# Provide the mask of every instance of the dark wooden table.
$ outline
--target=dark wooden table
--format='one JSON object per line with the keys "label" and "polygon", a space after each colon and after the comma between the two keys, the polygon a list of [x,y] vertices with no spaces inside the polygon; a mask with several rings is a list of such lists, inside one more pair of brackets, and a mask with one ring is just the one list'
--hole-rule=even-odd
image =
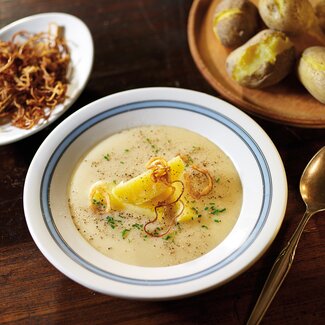
{"label": "dark wooden table", "polygon": [[[279,233],[271,247],[263,257],[247,271],[226,285],[201,295],[177,301],[153,302],[129,301],[96,293],[73,282],[53,267],[42,255],[31,238],[24,218],[22,194],[26,172],[33,156],[41,143],[54,127],[70,114],[90,102],[103,96],[127,89],[151,86],[169,86],[193,89],[219,96],[200,75],[192,60],[187,43],[186,27],[191,0],[58,0],[54,1],[30,0],[0,0],[0,27],[22,17],[41,12],[60,11],[78,16],[88,25],[93,35],[95,44],[95,59],[93,71],[86,89],[78,100],[60,120],[33,136],[16,143],[0,147],[0,323],[27,324],[244,324],[257,298],[274,260],[293,232],[305,209],[298,190],[300,176],[307,162],[319,148],[325,145],[325,130],[301,129],[277,124],[254,117],[273,140],[282,158],[287,172],[289,193],[286,215]],[[325,214],[321,213],[311,220],[302,236],[292,268],[261,324],[325,324]]]}

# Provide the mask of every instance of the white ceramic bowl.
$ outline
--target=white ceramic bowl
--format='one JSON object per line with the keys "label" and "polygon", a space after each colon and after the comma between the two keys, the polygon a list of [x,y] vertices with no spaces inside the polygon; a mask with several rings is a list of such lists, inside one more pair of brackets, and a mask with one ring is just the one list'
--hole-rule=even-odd
{"label": "white ceramic bowl", "polygon": [[83,21],[76,17],[69,14],[52,12],[54,13],[43,13],[23,18],[8,25],[0,29],[0,39],[4,41],[9,41],[14,33],[24,30],[33,33],[46,32],[49,28],[49,24],[54,23],[60,26],[64,27],[64,34],[70,50],[71,62],[71,75],[69,79],[69,83],[67,93],[67,99],[56,107],[48,119],[39,123],[29,130],[22,129],[12,126],[11,123],[0,125],[0,145],[11,143],[27,137],[39,131],[54,121],[66,111],[75,101],[79,96],[86,85],[90,75],[93,64],[94,48],[92,37],[90,31]]}
{"label": "white ceramic bowl", "polygon": [[[38,150],[29,168],[24,189],[24,207],[28,227],[38,247],[49,261],[62,272],[80,284],[99,292],[122,297],[142,299],[166,299],[184,297],[218,286],[230,280],[251,266],[267,249],[276,235],[282,222],[287,202],[287,186],[285,172],[278,152],[266,133],[248,116],[233,106],[221,100],[205,94],[189,90],[169,88],[145,88],[118,93],[93,102],[66,119],[51,133]],[[142,267],[127,265],[104,256],[87,243],[79,233],[74,225],[68,208],[67,191],[70,176],[80,158],[91,148],[101,140],[121,130],[142,125],[167,125],[183,127],[203,135],[218,145],[232,160],[240,176],[243,188],[243,205],[236,225],[223,242],[210,252],[192,261],[178,265],[166,267]]]}

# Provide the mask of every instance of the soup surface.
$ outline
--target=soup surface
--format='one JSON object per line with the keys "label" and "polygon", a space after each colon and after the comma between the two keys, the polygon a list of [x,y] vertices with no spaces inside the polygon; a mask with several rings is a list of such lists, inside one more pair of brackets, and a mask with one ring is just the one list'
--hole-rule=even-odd
{"label": "soup surface", "polygon": [[[190,261],[208,252],[218,245],[229,233],[236,223],[242,204],[242,188],[239,176],[233,164],[224,152],[208,139],[186,129],[166,126],[147,126],[126,130],[109,137],[95,146],[81,159],[72,176],[69,191],[69,204],[73,220],[79,232],[93,247],[110,258],[129,264],[141,266],[168,266]],[[161,176],[160,171],[167,171],[171,174]]]}

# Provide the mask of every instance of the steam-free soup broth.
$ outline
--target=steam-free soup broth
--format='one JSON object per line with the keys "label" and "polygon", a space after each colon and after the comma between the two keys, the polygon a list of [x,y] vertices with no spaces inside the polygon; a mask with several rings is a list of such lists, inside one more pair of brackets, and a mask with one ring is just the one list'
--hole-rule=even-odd
{"label": "steam-free soup broth", "polygon": [[79,232],[96,250],[113,259],[129,264],[141,266],[169,266],[193,260],[215,248],[229,233],[238,219],[242,202],[242,188],[239,176],[231,160],[220,148],[203,136],[182,128],[163,126],[146,126],[126,130],[113,135],[96,145],[81,159],[72,176],[69,191],[69,201],[72,218]]}

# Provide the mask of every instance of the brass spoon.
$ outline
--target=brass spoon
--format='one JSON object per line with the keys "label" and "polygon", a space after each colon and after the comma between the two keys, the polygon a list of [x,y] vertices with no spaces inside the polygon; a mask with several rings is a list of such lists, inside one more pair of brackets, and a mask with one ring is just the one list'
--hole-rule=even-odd
{"label": "brass spoon", "polygon": [[310,161],[306,167],[300,179],[300,193],[306,205],[306,211],[291,238],[276,260],[271,270],[264,286],[255,306],[247,323],[247,325],[255,325],[259,324],[272,301],[289,271],[293,261],[298,243],[302,233],[309,219],[316,213],[325,210],[325,146],[323,146]]}

